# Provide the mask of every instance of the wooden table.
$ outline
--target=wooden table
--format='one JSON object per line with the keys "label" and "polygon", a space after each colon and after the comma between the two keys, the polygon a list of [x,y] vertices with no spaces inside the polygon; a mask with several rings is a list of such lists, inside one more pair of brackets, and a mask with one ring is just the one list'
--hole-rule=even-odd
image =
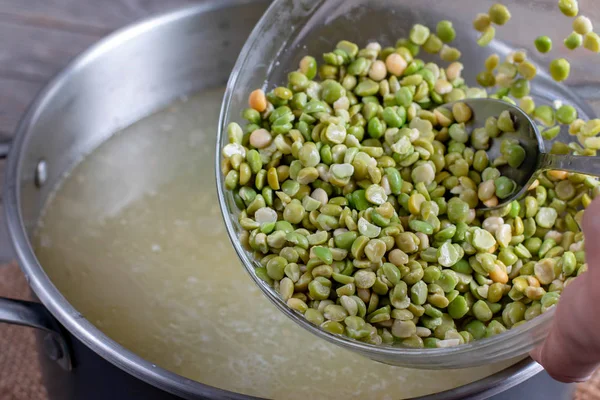
{"label": "wooden table", "polygon": [[[147,16],[195,3],[195,0],[0,0],[0,141],[12,135],[20,118],[37,93],[49,79],[67,65],[71,59],[102,37],[123,26]],[[37,364],[32,331],[27,328],[0,325],[0,400],[42,400],[46,398]],[[0,267],[0,294],[18,298],[28,298],[27,285],[15,264]],[[576,396],[579,400],[600,399],[600,375],[589,384],[581,386]],[[6,247],[0,247],[0,254],[6,254]],[[0,242],[6,243],[5,238],[0,234]],[[584,0],[591,7],[592,1]]]}
{"label": "wooden table", "polygon": [[74,57],[102,37],[123,26],[147,16],[195,3],[195,0],[0,0],[0,135],[12,135],[20,117],[35,95],[48,80],[65,66]]}

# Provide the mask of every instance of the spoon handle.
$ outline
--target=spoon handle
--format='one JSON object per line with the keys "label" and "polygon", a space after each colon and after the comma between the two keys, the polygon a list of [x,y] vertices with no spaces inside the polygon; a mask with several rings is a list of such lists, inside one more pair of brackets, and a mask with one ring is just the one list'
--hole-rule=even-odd
{"label": "spoon handle", "polygon": [[591,156],[558,155],[545,153],[541,155],[540,170],[562,170],[564,171],[581,173],[596,176],[600,176],[600,157]]}

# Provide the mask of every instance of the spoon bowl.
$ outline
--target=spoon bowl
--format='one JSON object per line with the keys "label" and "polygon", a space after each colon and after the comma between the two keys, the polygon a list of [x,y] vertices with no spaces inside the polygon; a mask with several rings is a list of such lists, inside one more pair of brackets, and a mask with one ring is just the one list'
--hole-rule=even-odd
{"label": "spoon bowl", "polygon": [[490,207],[483,206],[477,209],[482,210],[490,210],[502,208],[514,200],[524,197],[530,187],[535,181],[540,173],[547,170],[561,170],[569,172],[576,172],[600,177],[600,157],[564,155],[548,153],[545,148],[543,139],[536,124],[521,108],[501,100],[486,98],[474,98],[446,104],[444,108],[451,109],[454,104],[459,102],[468,105],[473,112],[473,116],[469,124],[469,128],[483,127],[488,117],[497,117],[504,111],[508,110],[515,126],[515,132],[505,132],[495,138],[490,138],[490,146],[486,151],[490,160],[494,160],[501,155],[500,149],[503,141],[507,139],[515,139],[525,149],[526,155],[525,160],[517,169],[506,164],[497,167],[501,174],[515,181],[518,186],[509,197],[500,200],[496,206]]}

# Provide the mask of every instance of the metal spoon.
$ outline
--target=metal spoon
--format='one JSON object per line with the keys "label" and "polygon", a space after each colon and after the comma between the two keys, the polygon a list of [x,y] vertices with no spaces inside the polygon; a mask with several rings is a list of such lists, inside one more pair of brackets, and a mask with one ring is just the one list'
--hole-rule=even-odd
{"label": "metal spoon", "polygon": [[[504,110],[509,110],[516,128],[516,132],[510,133],[504,133],[499,137],[490,139],[490,147],[487,151],[489,159],[493,160],[500,156],[500,149],[503,139],[517,139],[526,152],[525,162],[518,168],[512,168],[508,164],[498,167],[502,175],[513,179],[517,184],[518,189],[513,192],[509,197],[501,200],[496,207],[480,207],[481,210],[489,210],[501,208],[514,200],[522,198],[541,172],[548,170],[558,170],[581,173],[600,177],[600,157],[564,155],[552,154],[545,151],[544,141],[536,125],[525,112],[518,107],[500,100],[483,98],[459,100],[472,108],[473,118],[469,125],[477,127],[484,126],[486,119],[491,116],[498,117]],[[451,109],[453,102],[444,106]]]}

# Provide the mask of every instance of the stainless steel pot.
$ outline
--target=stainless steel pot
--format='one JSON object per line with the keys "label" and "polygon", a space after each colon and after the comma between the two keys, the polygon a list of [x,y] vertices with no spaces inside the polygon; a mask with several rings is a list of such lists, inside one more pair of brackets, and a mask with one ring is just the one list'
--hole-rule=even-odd
{"label": "stainless steel pot", "polygon": [[[58,181],[81,157],[118,130],[170,103],[179,96],[213,86],[223,86],[246,38],[268,4],[267,0],[214,0],[202,2],[196,6],[145,21],[116,33],[84,53],[50,83],[30,108],[18,128],[7,165],[4,193],[4,203],[9,233],[22,270],[42,304],[0,298],[0,321],[28,326],[40,329],[39,340],[45,376],[51,397],[57,399],[164,399],[175,398],[246,399],[250,397],[215,388],[187,379],[151,364],[107,337],[72,307],[51,282],[36,258],[29,239],[42,207]],[[526,395],[532,399],[543,391],[537,381],[549,378],[539,374],[542,367],[527,359],[497,374],[477,382],[426,398],[431,399],[487,398],[502,392],[511,398],[519,397],[511,388],[528,380],[526,384],[517,386],[517,390],[536,390]],[[544,387],[553,391],[552,398],[570,388],[551,382]]]}

